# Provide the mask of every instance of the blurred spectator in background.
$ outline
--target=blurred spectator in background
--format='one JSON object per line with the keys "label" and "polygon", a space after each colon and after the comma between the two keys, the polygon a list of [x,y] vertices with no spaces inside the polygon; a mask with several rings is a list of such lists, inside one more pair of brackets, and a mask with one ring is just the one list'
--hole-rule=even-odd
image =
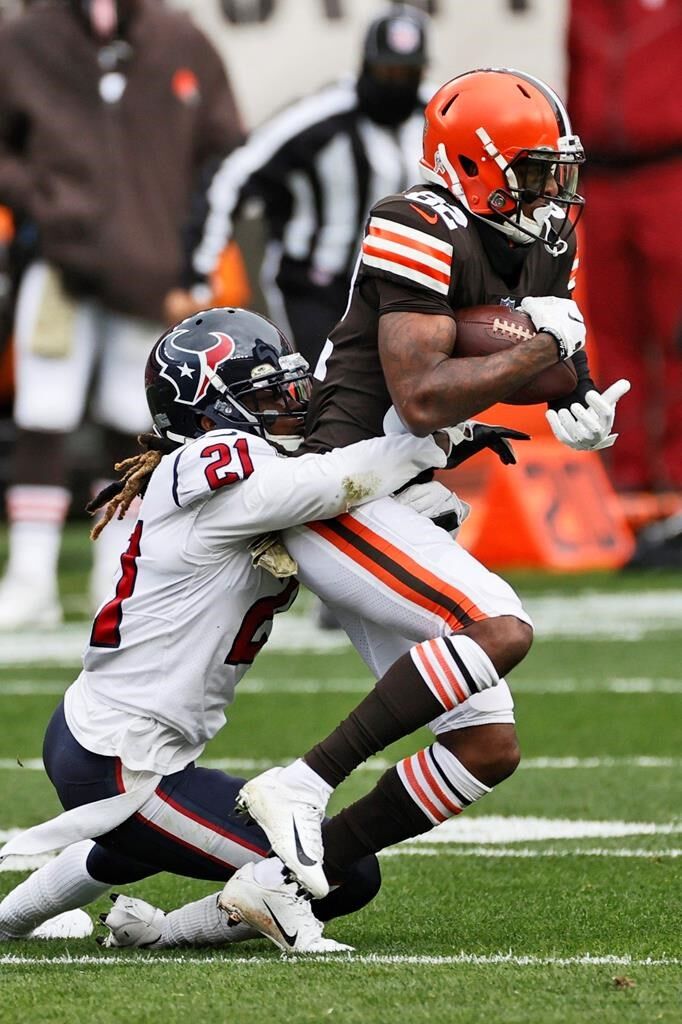
{"label": "blurred spectator in background", "polygon": [[678,0],[572,0],[569,40],[570,78],[568,105],[587,154],[584,190],[588,200],[584,221],[589,315],[600,361],[609,368],[609,376],[629,378],[633,389],[619,411],[619,444],[609,451],[612,478],[618,490],[682,489],[682,241],[674,220],[682,206],[682,103],[680,99],[680,74],[682,67],[682,3]]}
{"label": "blurred spectator in background", "polygon": [[[67,435],[77,428],[89,401],[93,419],[104,426],[106,469],[130,449],[130,435],[147,428],[148,414],[142,379],[149,343],[162,329],[165,295],[183,283],[183,236],[192,198],[244,134],[220,56],[185,15],[167,10],[156,0],[47,0],[0,27],[0,201],[10,207],[32,238],[33,251],[19,288],[15,318],[17,436],[13,484],[7,492],[10,549],[9,564],[0,587],[0,629],[56,623],[61,616],[56,573],[61,534],[70,499],[65,451]],[[123,521],[97,556],[91,583],[91,599],[97,604],[108,587],[130,527]],[[207,304],[208,295],[194,296],[195,308]],[[89,385],[96,369],[97,386]]]}
{"label": "blurred spectator in background", "polygon": [[[234,218],[245,201],[259,199],[262,205],[268,239],[260,280],[273,320],[285,324],[310,364],[314,366],[328,333],[344,312],[358,244],[369,208],[381,196],[401,191],[416,178],[423,128],[423,109],[433,90],[421,84],[427,60],[426,17],[414,7],[397,5],[370,23],[364,41],[360,73],[349,75],[284,109],[252,134],[251,139],[224,162],[208,191],[209,213],[192,258],[197,282],[210,274],[220,251],[232,234]],[[168,311],[170,320],[179,321],[192,312],[193,295],[179,291]]]}

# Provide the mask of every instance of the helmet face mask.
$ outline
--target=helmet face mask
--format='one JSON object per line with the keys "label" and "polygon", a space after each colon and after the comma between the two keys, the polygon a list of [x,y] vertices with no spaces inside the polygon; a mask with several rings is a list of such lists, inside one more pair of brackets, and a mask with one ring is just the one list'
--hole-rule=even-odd
{"label": "helmet face mask", "polygon": [[564,106],[552,90],[534,77],[509,69],[485,69],[464,74],[441,87],[425,110],[424,153],[421,163],[424,177],[449,189],[464,207],[519,244],[529,244],[540,239],[551,254],[558,255],[567,249],[566,239],[574,229],[584,204],[577,192],[578,166],[585,160],[579,138],[573,134]]}
{"label": "helmet face mask", "polygon": [[290,448],[299,443],[311,390],[311,375],[307,362],[271,321],[248,310],[224,308],[204,311],[186,319],[169,330],[156,342],[148,360],[145,377],[146,393],[156,432],[176,443],[184,443],[205,433],[201,418],[206,417],[218,428],[238,429],[256,434]]}

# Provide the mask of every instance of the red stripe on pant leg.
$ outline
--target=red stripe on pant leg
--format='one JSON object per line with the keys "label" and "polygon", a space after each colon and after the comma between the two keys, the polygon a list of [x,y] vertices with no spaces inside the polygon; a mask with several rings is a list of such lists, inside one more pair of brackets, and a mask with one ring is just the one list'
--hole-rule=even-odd
{"label": "red stripe on pant leg", "polygon": [[123,779],[122,771],[123,767],[120,758],[116,757],[115,760],[115,764],[114,768],[116,785],[119,793],[123,793],[127,791]]}
{"label": "red stripe on pant leg", "polygon": [[154,793],[162,800],[183,816],[201,825],[211,831],[228,839],[238,845],[262,856],[266,855],[268,851],[254,845],[242,838],[213,823],[193,812],[176,801],[163,791],[157,788]]}
{"label": "red stripe on pant leg", "polygon": [[[442,619],[453,630],[461,629],[464,625],[454,611],[424,595],[398,578],[389,570],[369,557],[353,545],[348,539],[341,537],[323,521],[307,523],[308,528],[319,535],[352,561],[363,567],[397,593]],[[480,621],[489,618],[470,599],[451,585],[436,577],[383,538],[348,515],[340,515],[336,520],[350,531],[361,538],[379,554],[383,555],[401,567],[416,579],[462,606],[462,610],[472,621]]]}
{"label": "red stripe on pant leg", "polygon": [[156,823],[146,818],[138,811],[134,817],[143,824],[167,838],[174,843],[183,847],[189,850],[193,853],[197,854],[223,867],[227,867],[234,870],[237,866],[230,862],[226,861],[199,848],[194,846],[187,841],[171,833]]}
{"label": "red stripe on pant leg", "polygon": [[391,558],[409,572],[417,579],[453,600],[457,604],[462,606],[462,611],[474,620],[485,620],[488,616],[480,610],[470,598],[450,583],[435,575],[386,539],[358,520],[352,514],[343,514],[337,518],[345,527],[364,539],[378,550]]}
{"label": "red stripe on pant leg", "polygon": [[396,593],[430,613],[439,616],[451,630],[456,631],[462,628],[462,624],[453,611],[437,604],[409,586],[375,561],[367,556],[348,541],[326,527],[322,522],[308,523],[307,527],[327,541],[353,562],[358,564]]}

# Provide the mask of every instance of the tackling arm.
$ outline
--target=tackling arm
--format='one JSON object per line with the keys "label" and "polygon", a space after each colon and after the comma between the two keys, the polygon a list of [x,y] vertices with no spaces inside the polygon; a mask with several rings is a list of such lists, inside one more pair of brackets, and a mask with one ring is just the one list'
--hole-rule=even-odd
{"label": "tackling arm", "polygon": [[274,531],[320,519],[331,518],[352,508],[392,493],[423,470],[446,465],[445,449],[431,437],[420,438],[409,435],[372,438],[323,454],[310,453],[294,459],[273,458],[238,486],[240,508],[233,501],[229,511],[229,528],[233,535],[249,536]]}

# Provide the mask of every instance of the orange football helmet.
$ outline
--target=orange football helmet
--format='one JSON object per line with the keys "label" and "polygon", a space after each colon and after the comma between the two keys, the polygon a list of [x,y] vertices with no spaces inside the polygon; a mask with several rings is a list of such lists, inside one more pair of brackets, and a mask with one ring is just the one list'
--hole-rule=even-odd
{"label": "orange football helmet", "polygon": [[578,167],[585,159],[579,137],[573,134],[567,112],[557,95],[537,78],[512,69],[490,68],[473,71],[452,79],[437,91],[425,109],[422,169],[425,178],[449,189],[470,213],[481,217],[520,245],[540,239],[554,256],[566,251],[566,238],[574,228],[585,201],[577,193]]}

